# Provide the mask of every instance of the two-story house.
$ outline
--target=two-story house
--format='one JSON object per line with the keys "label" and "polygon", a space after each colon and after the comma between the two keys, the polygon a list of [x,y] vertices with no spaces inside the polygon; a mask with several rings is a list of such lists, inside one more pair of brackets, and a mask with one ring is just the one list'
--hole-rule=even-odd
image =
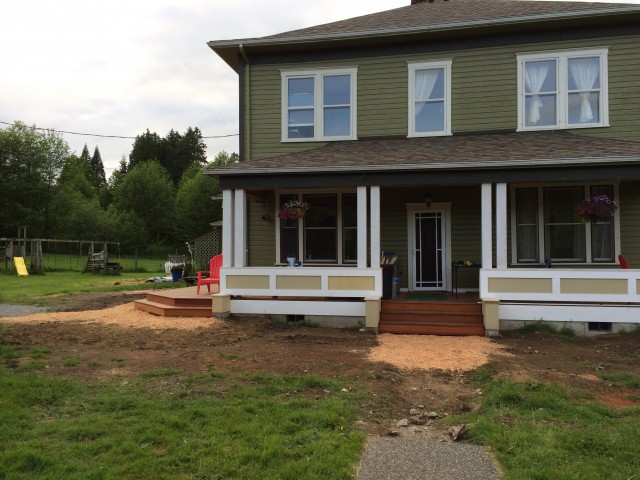
{"label": "two-story house", "polygon": [[[240,162],[205,172],[219,178],[223,193],[223,263],[220,293],[214,296],[214,312],[305,316],[338,326],[360,321],[377,330],[385,300],[384,251],[398,256],[394,279],[402,292],[479,292],[487,335],[531,320],[570,322],[580,332],[628,328],[640,323],[640,269],[640,232],[640,5],[575,2],[502,0],[414,0],[406,7],[261,38],[213,41],[208,44],[240,77]],[[301,267],[288,268],[288,258],[302,263]],[[620,268],[620,254],[632,268]]]}

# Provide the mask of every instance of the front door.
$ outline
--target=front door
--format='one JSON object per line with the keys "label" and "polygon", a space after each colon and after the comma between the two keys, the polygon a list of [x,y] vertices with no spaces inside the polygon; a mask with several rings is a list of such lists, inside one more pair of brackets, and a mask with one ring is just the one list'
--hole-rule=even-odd
{"label": "front door", "polygon": [[420,291],[447,291],[447,285],[447,222],[448,216],[445,209],[429,208],[431,209],[409,211],[410,266],[411,274],[409,286],[411,290]]}

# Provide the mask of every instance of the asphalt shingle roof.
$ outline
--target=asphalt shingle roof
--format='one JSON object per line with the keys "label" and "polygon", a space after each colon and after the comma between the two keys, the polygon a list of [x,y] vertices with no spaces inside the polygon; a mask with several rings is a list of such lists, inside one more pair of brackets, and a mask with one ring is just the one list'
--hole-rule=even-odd
{"label": "asphalt shingle roof", "polygon": [[423,27],[427,28],[454,24],[475,22],[479,23],[498,20],[515,20],[519,18],[569,15],[581,13],[597,13],[604,10],[621,9],[639,9],[638,5],[628,4],[616,4],[596,2],[570,2],[515,0],[437,0],[432,3],[426,1],[413,5],[321,25],[286,32],[261,38],[272,39],[362,33],[382,30],[407,29]]}
{"label": "asphalt shingle roof", "polygon": [[237,175],[265,173],[308,173],[319,172],[404,170],[489,168],[493,166],[507,168],[537,165],[544,166],[575,164],[584,165],[588,164],[640,162],[640,142],[635,142],[578,135],[563,131],[537,131],[445,136],[441,137],[400,138],[334,142],[311,150],[224,166],[208,171],[216,175]]}

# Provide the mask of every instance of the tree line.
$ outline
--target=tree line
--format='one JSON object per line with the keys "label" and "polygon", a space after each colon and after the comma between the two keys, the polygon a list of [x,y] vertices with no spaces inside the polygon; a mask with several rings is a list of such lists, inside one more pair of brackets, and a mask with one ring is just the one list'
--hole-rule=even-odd
{"label": "tree line", "polygon": [[181,245],[211,230],[210,223],[221,219],[221,203],[210,198],[220,193],[218,181],[202,174],[203,168],[237,161],[237,154],[222,151],[207,165],[206,147],[199,129],[190,127],[183,133],[172,130],[164,137],[148,130],[135,138],[128,160],[123,156],[117,169],[107,179],[99,148],[95,147],[92,156],[86,144],[78,157],[60,135],[53,131],[42,131],[17,121],[9,127],[0,130],[0,237],[15,237],[19,227],[26,226],[29,238],[44,238],[120,241],[122,251],[150,251],[155,247],[164,248]]}

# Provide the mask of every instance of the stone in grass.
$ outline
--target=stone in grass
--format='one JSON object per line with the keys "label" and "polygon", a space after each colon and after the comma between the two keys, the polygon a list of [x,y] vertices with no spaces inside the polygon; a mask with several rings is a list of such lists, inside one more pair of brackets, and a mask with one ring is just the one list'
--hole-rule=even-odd
{"label": "stone in grass", "polygon": [[408,427],[410,423],[409,421],[410,420],[405,418],[397,422],[397,427]]}
{"label": "stone in grass", "polygon": [[422,411],[416,408],[411,408],[409,412],[409,415],[414,416],[421,415],[422,413]]}
{"label": "stone in grass", "polygon": [[439,418],[439,414],[437,412],[431,411],[433,412],[429,412],[426,416],[430,419],[435,419]]}
{"label": "stone in grass", "polygon": [[467,434],[469,429],[467,424],[461,424],[463,425],[454,426],[450,427],[448,431],[454,441],[457,441],[463,439],[466,434]]}

